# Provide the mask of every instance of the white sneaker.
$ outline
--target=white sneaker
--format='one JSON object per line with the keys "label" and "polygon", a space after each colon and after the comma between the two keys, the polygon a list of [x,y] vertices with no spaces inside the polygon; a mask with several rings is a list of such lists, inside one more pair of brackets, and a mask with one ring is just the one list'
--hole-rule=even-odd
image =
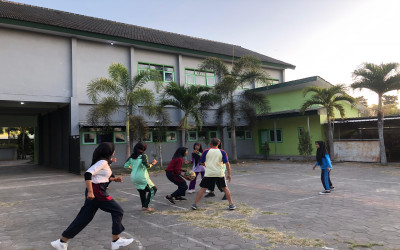
{"label": "white sneaker", "polygon": [[191,194],[195,192],[195,191],[196,190],[192,189],[187,192],[190,194]]}
{"label": "white sneaker", "polygon": [[121,237],[115,242],[111,242],[111,248],[112,250],[119,249],[121,247],[127,246],[132,243],[134,239],[126,239]]}
{"label": "white sneaker", "polygon": [[211,191],[207,189],[206,192],[207,193],[209,193]]}
{"label": "white sneaker", "polygon": [[60,241],[60,239],[57,240],[52,242],[51,243],[51,244],[55,249],[60,250],[67,250],[68,244],[69,243],[64,243]]}

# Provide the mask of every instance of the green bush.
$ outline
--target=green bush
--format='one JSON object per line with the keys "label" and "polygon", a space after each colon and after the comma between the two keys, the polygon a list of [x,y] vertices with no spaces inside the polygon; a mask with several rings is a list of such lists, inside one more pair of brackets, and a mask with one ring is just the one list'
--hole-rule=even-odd
{"label": "green bush", "polygon": [[299,137],[299,141],[298,148],[299,154],[305,156],[311,156],[313,150],[311,140],[311,138],[308,131],[304,131]]}

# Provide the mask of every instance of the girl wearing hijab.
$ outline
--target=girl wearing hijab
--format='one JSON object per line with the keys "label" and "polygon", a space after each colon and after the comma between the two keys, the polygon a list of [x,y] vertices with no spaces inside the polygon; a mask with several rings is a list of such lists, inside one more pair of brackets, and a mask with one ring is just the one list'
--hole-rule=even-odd
{"label": "girl wearing hijab", "polygon": [[95,215],[98,209],[100,209],[111,214],[112,218],[112,236],[111,249],[119,249],[119,247],[127,246],[133,242],[133,239],[125,239],[119,236],[125,229],[121,222],[124,212],[120,205],[106,192],[107,184],[109,181],[122,182],[122,177],[112,178],[112,172],[109,165],[117,160],[113,158],[115,148],[114,144],[110,142],[104,142],[97,147],[93,153],[92,162],[91,167],[86,172],[84,176],[85,177],[86,189],[85,193],[86,199],[83,206],[75,219],[63,233],[61,238],[50,243],[54,248],[60,250],[66,250],[68,245],[67,241],[73,238],[83,229],[88,225]]}
{"label": "girl wearing hijab", "polygon": [[188,187],[184,178],[184,175],[180,173],[182,172],[186,172],[186,170],[182,170],[183,160],[183,159],[188,153],[188,151],[186,147],[181,147],[177,149],[165,171],[166,171],[166,175],[169,180],[178,186],[177,190],[171,194],[166,196],[166,198],[171,204],[175,204],[174,197],[176,201],[177,200],[187,200],[181,196],[185,196],[185,193],[188,188]]}
{"label": "girl wearing hijab", "polygon": [[195,172],[196,175],[195,179],[192,180],[189,185],[189,189],[188,193],[192,193],[195,192],[196,180],[198,175],[201,174],[201,178],[203,178],[205,173],[205,166],[204,166],[200,164],[199,163],[200,158],[203,151],[202,147],[200,143],[196,142],[193,146],[192,159],[193,167],[192,171]]}
{"label": "girl wearing hijab", "polygon": [[[142,205],[142,210],[146,210],[150,212],[155,211],[149,205],[153,198],[157,190],[157,188],[154,184],[150,179],[147,168],[153,167],[157,162],[155,159],[149,164],[148,160],[148,156],[144,153],[147,148],[146,144],[139,142],[134,146],[133,153],[124,165],[124,168],[127,168],[131,170],[131,181],[135,186],[139,193]],[[148,192],[147,197],[145,196]]]}
{"label": "girl wearing hijab", "polygon": [[331,161],[324,142],[322,141],[316,141],[316,145],[315,143],[317,149],[316,158],[317,161],[313,167],[313,170],[315,170],[316,166],[320,166],[321,170],[321,181],[323,186],[325,190],[324,191],[319,193],[320,195],[330,194],[331,190],[334,189],[334,188],[330,180],[330,172],[332,168],[332,166]]}

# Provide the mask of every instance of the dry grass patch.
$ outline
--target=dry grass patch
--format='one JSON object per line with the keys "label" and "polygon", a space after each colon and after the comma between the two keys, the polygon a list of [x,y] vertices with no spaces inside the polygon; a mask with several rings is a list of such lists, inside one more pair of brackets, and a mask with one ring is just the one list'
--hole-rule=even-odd
{"label": "dry grass patch", "polygon": [[317,239],[312,239],[298,238],[293,235],[286,234],[285,232],[280,232],[273,228],[264,228],[255,226],[248,220],[261,212],[257,209],[242,203],[237,205],[237,209],[233,211],[228,210],[227,202],[209,202],[207,201],[202,203],[200,207],[196,211],[188,210],[183,211],[169,210],[156,212],[165,215],[173,215],[180,216],[179,220],[201,228],[210,228],[227,229],[235,232],[243,238],[253,240],[260,239],[264,239],[273,246],[278,245],[288,245],[306,247],[321,247],[325,245],[324,241]]}
{"label": "dry grass patch", "polygon": [[127,198],[115,197],[116,198],[113,197],[114,200],[120,202],[125,202],[129,200]]}
{"label": "dry grass patch", "polygon": [[20,201],[17,201],[19,202],[0,202],[0,207],[11,207],[22,204],[24,202]]}

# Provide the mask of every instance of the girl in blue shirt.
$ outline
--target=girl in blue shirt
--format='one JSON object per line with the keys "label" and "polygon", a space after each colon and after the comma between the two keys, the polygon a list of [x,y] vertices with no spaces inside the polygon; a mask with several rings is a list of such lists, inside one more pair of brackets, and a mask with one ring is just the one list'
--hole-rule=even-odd
{"label": "girl in blue shirt", "polygon": [[321,181],[323,186],[325,190],[323,190],[325,191],[318,193],[322,195],[326,194],[330,194],[331,190],[334,188],[330,180],[330,172],[332,168],[332,166],[331,161],[324,142],[322,141],[316,141],[316,147],[317,149],[316,158],[317,161],[312,169],[315,170],[316,166],[320,166],[321,170]]}

